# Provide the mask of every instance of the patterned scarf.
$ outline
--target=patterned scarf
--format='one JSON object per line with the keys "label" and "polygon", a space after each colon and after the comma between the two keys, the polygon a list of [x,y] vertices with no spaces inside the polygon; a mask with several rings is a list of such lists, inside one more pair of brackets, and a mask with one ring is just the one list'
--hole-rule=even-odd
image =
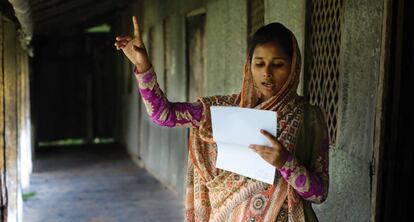
{"label": "patterned scarf", "polygon": [[241,93],[227,96],[218,96],[199,98],[204,107],[203,117],[199,128],[190,129],[189,156],[187,174],[186,221],[263,221],[305,221],[302,201],[295,191],[283,178],[276,176],[274,184],[271,185],[230,172],[215,168],[215,164],[217,153],[217,147],[213,140],[211,123],[210,106],[234,106],[275,111],[278,115],[277,138],[289,151],[295,153],[296,140],[299,126],[303,118],[303,99],[296,92],[299,81],[301,58],[296,38],[291,32],[293,48],[291,71],[288,79],[277,94],[261,103],[257,104],[260,99],[260,93],[255,85],[250,68],[250,58],[247,57],[244,69],[244,76]]}

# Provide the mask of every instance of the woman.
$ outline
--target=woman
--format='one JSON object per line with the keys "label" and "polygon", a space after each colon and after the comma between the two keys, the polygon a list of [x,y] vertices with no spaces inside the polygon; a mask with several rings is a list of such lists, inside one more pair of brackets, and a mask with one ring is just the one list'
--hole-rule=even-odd
{"label": "woman", "polygon": [[[262,27],[253,35],[244,69],[244,76],[241,93],[230,95],[200,98],[194,103],[170,103],[157,84],[156,77],[147,55],[140,33],[137,17],[133,16],[134,36],[117,36],[115,45],[118,50],[122,49],[124,53],[135,66],[134,72],[138,82],[140,92],[152,120],[160,126],[173,127],[180,126],[191,127],[186,192],[186,221],[317,221],[310,203],[322,203],[327,197],[329,180],[328,169],[328,159],[329,141],[323,114],[318,107],[312,106],[296,93],[299,79],[301,59],[296,40],[293,34],[281,24],[273,23]],[[273,185],[268,184],[226,171],[214,167],[216,158],[216,146],[213,141],[209,108],[214,105],[227,106],[235,106],[276,111],[278,115],[277,137],[265,131],[261,133],[271,141],[272,147],[251,144],[250,148],[268,162],[276,167],[278,172]]]}

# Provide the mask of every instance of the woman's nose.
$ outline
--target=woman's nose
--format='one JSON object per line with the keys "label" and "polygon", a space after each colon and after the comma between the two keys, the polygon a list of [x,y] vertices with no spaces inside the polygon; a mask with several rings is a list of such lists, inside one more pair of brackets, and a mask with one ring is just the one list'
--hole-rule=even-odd
{"label": "woman's nose", "polygon": [[267,71],[263,73],[263,77],[268,78],[272,76],[272,74],[268,71]]}
{"label": "woman's nose", "polygon": [[264,73],[264,77],[271,77],[272,75],[272,71],[270,66],[266,66],[265,72]]}
{"label": "woman's nose", "polygon": [[264,77],[268,78],[272,76],[272,70],[267,67],[266,66],[266,70],[264,70],[263,77]]}

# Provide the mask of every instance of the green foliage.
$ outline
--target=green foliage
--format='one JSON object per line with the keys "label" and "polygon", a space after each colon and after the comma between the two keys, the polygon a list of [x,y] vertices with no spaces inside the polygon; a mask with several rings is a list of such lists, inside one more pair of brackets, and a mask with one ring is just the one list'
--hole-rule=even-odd
{"label": "green foliage", "polygon": [[31,198],[34,198],[36,196],[36,192],[27,192],[29,193],[24,193],[22,196],[24,202],[25,202]]}

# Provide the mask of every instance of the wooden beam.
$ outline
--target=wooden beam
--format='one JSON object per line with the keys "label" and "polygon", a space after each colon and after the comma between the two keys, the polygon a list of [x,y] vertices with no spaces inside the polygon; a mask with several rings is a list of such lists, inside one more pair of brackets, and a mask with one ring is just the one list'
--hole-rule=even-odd
{"label": "wooden beam", "polygon": [[[98,4],[92,0],[72,0],[74,1],[64,2],[55,6],[52,6],[42,10],[38,11],[36,11],[34,18],[35,23],[44,21],[52,19],[53,20],[57,17],[61,16],[63,14],[69,14],[79,9],[80,8],[93,9],[94,5],[99,5],[100,3]],[[69,18],[75,18],[71,16],[70,16]]]}
{"label": "wooden beam", "polygon": [[42,13],[42,12],[51,8],[53,8],[58,7],[66,2],[67,3],[69,2],[66,0],[47,0],[49,1],[42,2],[41,4],[34,2],[35,3],[31,3],[31,9],[33,13]]}

